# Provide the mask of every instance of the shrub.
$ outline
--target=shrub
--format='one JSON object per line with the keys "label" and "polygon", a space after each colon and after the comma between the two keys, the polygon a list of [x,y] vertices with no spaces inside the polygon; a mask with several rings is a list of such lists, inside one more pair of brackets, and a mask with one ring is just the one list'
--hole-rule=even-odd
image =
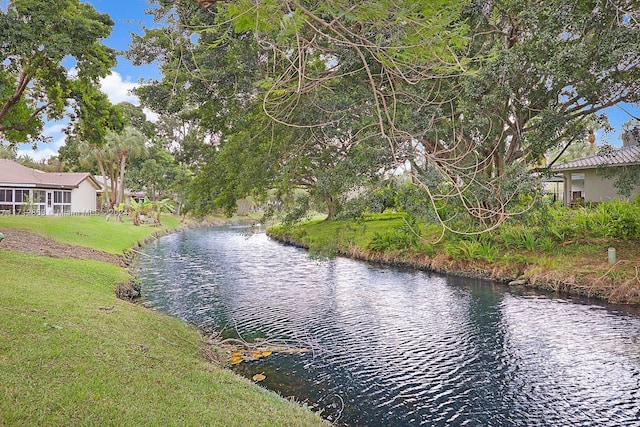
{"label": "shrub", "polygon": [[633,239],[636,240],[640,239],[640,228],[639,224],[640,218],[636,215],[630,212],[624,212],[618,216],[611,219],[611,220],[606,227],[606,236],[617,239],[629,240]]}
{"label": "shrub", "polygon": [[460,240],[456,242],[450,242],[445,245],[445,253],[451,257],[457,260],[472,260],[476,258],[480,244],[476,241],[468,240]]}
{"label": "shrub", "polygon": [[637,205],[619,200],[615,200],[598,205],[596,211],[603,219],[602,223],[600,227],[604,229],[604,233],[606,237],[629,240],[630,239],[640,239],[640,210]]}
{"label": "shrub", "polygon": [[433,220],[436,219],[428,194],[422,187],[409,183],[401,185],[395,194],[395,205],[397,209],[403,210],[412,216]]}
{"label": "shrub", "polygon": [[546,252],[552,252],[555,246],[555,245],[551,237],[547,236],[539,240],[539,248]]}
{"label": "shrub", "polygon": [[375,232],[371,240],[367,246],[368,249],[374,251],[383,251],[406,250],[412,248],[416,243],[413,237],[399,229],[395,229],[388,233]]}
{"label": "shrub", "polygon": [[377,251],[394,250],[406,250],[413,249],[422,251],[425,250],[433,250],[433,248],[426,247],[420,243],[421,235],[421,227],[416,217],[405,217],[405,222],[401,225],[386,233],[375,232],[371,240],[367,246],[369,250]]}
{"label": "shrub", "polygon": [[476,249],[475,258],[491,263],[495,262],[497,260],[499,252],[495,247],[488,243],[480,243]]}

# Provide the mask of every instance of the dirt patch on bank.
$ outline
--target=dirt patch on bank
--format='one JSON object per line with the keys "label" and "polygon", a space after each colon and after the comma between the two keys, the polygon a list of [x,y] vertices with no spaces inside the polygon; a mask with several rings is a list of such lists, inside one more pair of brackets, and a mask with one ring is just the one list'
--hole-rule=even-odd
{"label": "dirt patch on bank", "polygon": [[114,264],[120,266],[125,266],[125,262],[124,257],[91,248],[79,246],[63,243],[44,237],[25,229],[8,229],[2,231],[5,239],[0,242],[0,250],[8,250],[57,258],[90,259]]}

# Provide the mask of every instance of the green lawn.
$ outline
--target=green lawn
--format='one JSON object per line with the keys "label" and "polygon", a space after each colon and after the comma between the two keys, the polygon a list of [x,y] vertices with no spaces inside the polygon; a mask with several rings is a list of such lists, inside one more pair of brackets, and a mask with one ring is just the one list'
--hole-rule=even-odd
{"label": "green lawn", "polygon": [[[115,222],[113,217],[108,220],[103,216],[76,216],[72,217],[50,216],[32,216],[9,215],[0,217],[0,232],[5,228],[25,229],[61,242],[76,245],[91,247],[115,254],[120,254],[146,237],[160,229],[149,225],[135,226],[127,219],[122,223]],[[163,225],[173,228],[179,224],[179,219],[172,216],[164,216]]]}
{"label": "green lawn", "polygon": [[[253,384],[229,371],[205,360],[202,354],[204,345],[198,332],[187,323],[118,299],[114,295],[115,284],[131,279],[126,270],[113,265],[95,261],[51,258],[3,250],[0,242],[0,262],[2,266],[0,281],[0,426],[50,425],[123,426],[297,426],[323,425],[322,421],[313,413]],[[82,236],[82,243],[114,252],[125,248],[152,229],[108,222],[98,217],[34,218],[2,217],[0,231],[8,226],[31,229],[73,243]]]}

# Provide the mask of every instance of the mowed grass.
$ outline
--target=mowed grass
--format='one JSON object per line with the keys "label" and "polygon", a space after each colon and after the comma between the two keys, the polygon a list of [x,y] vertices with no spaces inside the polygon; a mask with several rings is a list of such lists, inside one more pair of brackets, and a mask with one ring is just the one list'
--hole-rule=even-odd
{"label": "mowed grass", "polygon": [[363,221],[351,221],[347,220],[335,221],[326,221],[322,218],[316,218],[306,222],[292,229],[283,227],[281,223],[270,228],[270,233],[277,237],[288,234],[295,240],[312,249],[324,249],[339,246],[356,245],[364,248],[370,242],[373,235],[377,232],[385,232],[401,226],[405,223],[404,214],[400,213],[384,213],[386,214],[367,215]]}
{"label": "mowed grass", "polygon": [[[0,242],[0,262],[2,269],[0,280],[0,426],[63,426],[75,425],[98,426],[300,426],[323,425],[322,420],[310,411],[207,361],[202,354],[203,344],[199,332],[182,321],[118,299],[114,295],[114,285],[130,279],[126,270],[110,264],[95,261],[51,258],[3,250]],[[128,226],[120,224],[122,229],[112,228],[112,238],[131,239]],[[99,241],[104,239],[76,222],[76,229]],[[54,233],[64,234],[69,225],[56,224]],[[84,225],[93,218],[66,218],[70,221],[80,219]],[[37,225],[40,230],[48,229],[46,225]]]}
{"label": "mowed grass", "polygon": [[[134,226],[126,216],[124,221],[119,223],[112,217],[107,220],[105,216],[32,216],[8,215],[0,217],[0,231],[6,228],[22,229],[48,237],[60,242],[89,247],[120,255],[127,249],[131,247],[141,240],[159,230],[159,228],[150,225]],[[179,218],[172,216],[163,216],[163,226],[173,228],[179,226]]]}

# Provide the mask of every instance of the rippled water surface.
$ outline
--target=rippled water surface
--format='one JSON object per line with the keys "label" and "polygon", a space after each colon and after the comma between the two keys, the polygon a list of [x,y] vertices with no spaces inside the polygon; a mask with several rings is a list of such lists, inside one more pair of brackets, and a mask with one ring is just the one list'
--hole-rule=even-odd
{"label": "rippled water surface", "polygon": [[476,281],[440,277],[423,272],[388,269],[346,259],[312,260],[304,251],[272,242],[263,234],[247,235],[240,229],[193,230],[162,238],[145,249],[147,256],[140,257],[139,269],[145,304],[170,313],[204,328],[232,330],[248,340],[258,337],[293,341],[311,350],[306,354],[273,355],[259,361],[240,364],[238,369],[243,375],[266,374],[264,386],[308,403],[330,420],[353,426],[471,425],[495,426],[566,425],[595,426],[640,425],[640,316],[612,306],[534,295]]}

